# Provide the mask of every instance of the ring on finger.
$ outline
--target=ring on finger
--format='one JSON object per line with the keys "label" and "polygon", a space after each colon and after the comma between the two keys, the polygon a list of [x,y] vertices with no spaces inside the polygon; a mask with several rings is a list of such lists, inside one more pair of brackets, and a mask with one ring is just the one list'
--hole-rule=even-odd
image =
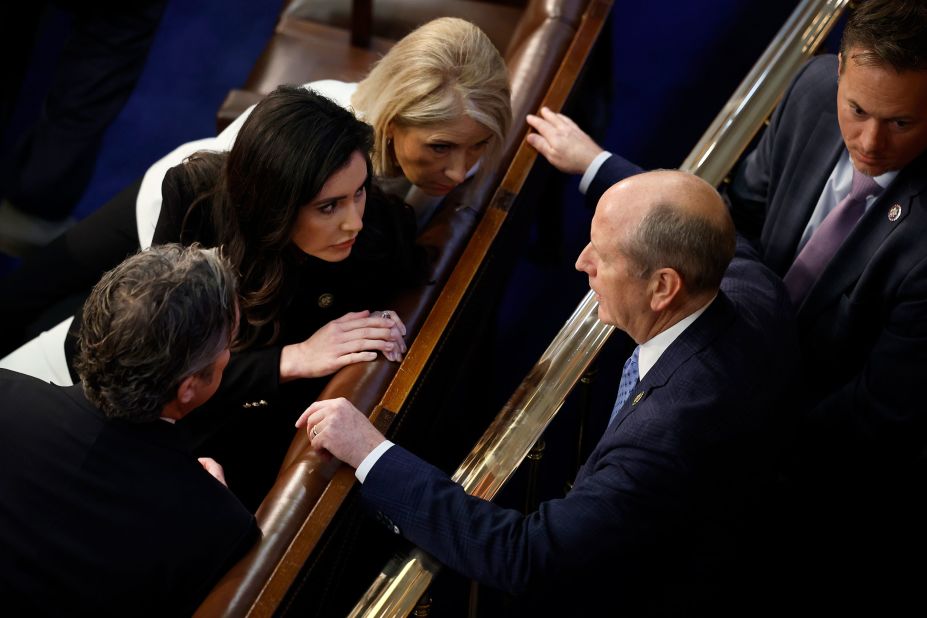
{"label": "ring on finger", "polygon": [[315,427],[313,427],[310,433],[311,438],[315,439],[318,436],[319,432],[317,428]]}

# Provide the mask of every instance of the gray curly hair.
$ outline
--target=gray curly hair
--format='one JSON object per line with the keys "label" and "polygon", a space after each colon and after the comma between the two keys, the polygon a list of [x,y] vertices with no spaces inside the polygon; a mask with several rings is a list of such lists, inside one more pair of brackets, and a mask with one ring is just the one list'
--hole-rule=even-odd
{"label": "gray curly hair", "polygon": [[130,257],[103,276],[92,291],[84,306],[75,365],[86,396],[108,418],[118,418],[133,422],[147,422],[159,418],[165,405],[176,396],[177,389],[184,378],[210,371],[217,356],[229,345],[237,320],[237,286],[234,271],[217,250],[169,244],[154,247]]}

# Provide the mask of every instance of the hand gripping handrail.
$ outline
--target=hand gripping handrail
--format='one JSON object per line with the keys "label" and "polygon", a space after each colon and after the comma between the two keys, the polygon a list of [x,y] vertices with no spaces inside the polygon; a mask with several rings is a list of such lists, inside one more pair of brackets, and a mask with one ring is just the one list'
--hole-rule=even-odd
{"label": "hand gripping handrail", "polygon": [[[552,419],[577,381],[597,354],[615,328],[597,320],[598,304],[590,290],[538,361],[452,477],[471,495],[491,500],[517,467]],[[802,64],[814,53],[845,9],[849,0],[803,0],[789,18],[680,167],[716,185],[722,181],[771,112]],[[348,616],[355,618],[408,616],[440,568],[440,564],[423,550],[415,548],[405,556],[396,557],[387,564]]]}

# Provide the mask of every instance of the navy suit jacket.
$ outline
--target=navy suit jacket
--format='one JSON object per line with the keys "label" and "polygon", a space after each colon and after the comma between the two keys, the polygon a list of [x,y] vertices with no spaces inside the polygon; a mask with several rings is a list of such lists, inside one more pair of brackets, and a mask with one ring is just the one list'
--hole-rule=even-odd
{"label": "navy suit jacket", "polygon": [[[866,464],[909,459],[927,445],[927,408],[921,399],[918,384],[927,373],[927,241],[927,152],[906,167],[858,223],[796,311],[804,364],[801,400],[808,402],[809,439],[819,451],[824,443],[836,446],[824,456],[846,463],[865,455]],[[796,77],[774,114],[758,145],[742,162],[727,193],[738,230],[757,242],[763,262],[783,277],[797,254],[799,240],[844,146],[837,121],[837,57],[829,55],[810,60]],[[595,201],[605,188],[640,168],[615,155],[600,169],[586,196]]]}
{"label": "navy suit jacket", "polygon": [[85,399],[80,385],[61,388],[11,371],[0,370],[0,584],[4,608],[18,616],[189,616],[221,576],[249,549],[259,534],[254,518],[229,491],[208,474],[183,445],[176,426],[160,421],[137,424],[107,419]]}
{"label": "navy suit jacket", "polygon": [[788,355],[796,350],[788,303],[778,279],[757,261],[738,257],[730,266],[717,299],[667,349],[616,416],[578,474],[572,490],[564,498],[546,501],[529,517],[468,495],[446,475],[395,445],[371,469],[362,487],[362,496],[405,536],[454,570],[486,584],[529,597],[541,594],[547,611],[559,603],[572,612],[587,602],[592,608],[604,602],[617,612],[691,613],[719,602],[718,588],[731,561],[748,498],[767,459],[777,392],[787,384],[789,373]]}

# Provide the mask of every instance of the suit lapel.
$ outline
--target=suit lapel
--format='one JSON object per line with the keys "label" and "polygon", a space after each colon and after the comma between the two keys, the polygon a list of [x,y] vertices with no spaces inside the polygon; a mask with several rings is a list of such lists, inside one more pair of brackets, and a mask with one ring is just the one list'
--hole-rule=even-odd
{"label": "suit lapel", "polygon": [[660,388],[664,387],[679,367],[710,344],[729,323],[734,318],[734,310],[731,302],[724,293],[719,291],[718,295],[704,313],[700,316],[673,341],[660,357],[657,362],[633,391],[606,432],[613,432]]}
{"label": "suit lapel", "polygon": [[849,287],[858,279],[876,252],[891,234],[906,224],[913,200],[925,188],[927,171],[927,153],[901,172],[889,188],[862,217],[810,290],[799,311],[801,317],[813,317],[831,305]]}
{"label": "suit lapel", "polygon": [[824,113],[819,118],[812,132],[805,141],[805,145],[795,167],[787,170],[781,180],[789,183],[776,198],[778,205],[776,218],[767,222],[766,226],[769,236],[763,243],[770,251],[765,260],[773,270],[783,276],[793,262],[800,239],[815,208],[825,184],[844,149],[844,145],[835,113]]}

